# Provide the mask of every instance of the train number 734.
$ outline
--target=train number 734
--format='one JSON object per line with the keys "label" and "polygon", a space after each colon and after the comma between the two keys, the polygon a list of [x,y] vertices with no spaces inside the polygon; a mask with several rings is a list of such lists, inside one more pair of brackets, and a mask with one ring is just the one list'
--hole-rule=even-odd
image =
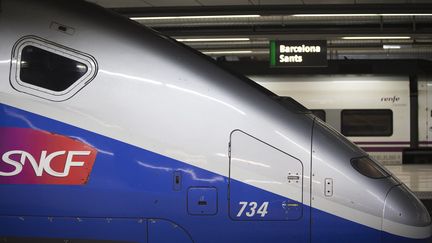
{"label": "train number 734", "polygon": [[263,202],[258,208],[258,203],[256,202],[252,202],[240,201],[239,204],[241,207],[238,213],[237,212],[237,217],[241,217],[243,213],[248,217],[252,217],[256,215],[257,214],[261,216],[259,217],[265,217],[266,214],[268,214],[268,206],[269,202]]}

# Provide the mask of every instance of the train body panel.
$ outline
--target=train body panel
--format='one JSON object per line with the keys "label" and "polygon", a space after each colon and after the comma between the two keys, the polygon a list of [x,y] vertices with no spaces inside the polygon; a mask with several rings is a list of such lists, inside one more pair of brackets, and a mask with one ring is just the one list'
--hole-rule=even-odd
{"label": "train body panel", "polygon": [[[361,201],[362,193],[348,201],[344,196],[350,192],[342,190],[346,186],[339,183],[350,167],[346,165],[335,173],[334,168],[323,165],[315,168],[313,174],[313,185],[314,193],[312,207],[283,196],[269,192],[268,188],[262,189],[176,160],[87,131],[8,106],[2,105],[2,118],[1,127],[29,130],[49,131],[51,135],[61,135],[78,140],[97,148],[98,153],[88,183],[78,186],[26,185],[2,182],[2,195],[11,195],[2,200],[1,207],[2,220],[5,226],[0,231],[6,237],[19,236],[28,238],[89,239],[107,240],[126,239],[121,236],[127,232],[147,228],[162,221],[170,225],[170,229],[185,229],[180,238],[190,235],[195,242],[235,242],[239,239],[254,242],[285,242],[287,237],[296,242],[309,242],[310,237],[331,242],[340,238],[350,239],[353,233],[363,235],[349,242],[363,242],[367,240],[377,240],[381,236],[379,212],[383,205],[373,205],[372,196],[368,201],[369,206],[359,203],[360,208],[353,209],[351,204]],[[189,210],[189,204],[198,202],[189,197],[190,190],[196,188],[214,188],[217,192],[216,203],[217,212],[195,214]],[[240,197],[245,202],[270,203],[267,209],[273,216],[292,217],[267,220],[256,214],[256,220],[245,215],[251,213],[250,208],[246,208],[238,219],[228,216],[230,203]],[[322,174],[334,179],[335,201],[325,197]],[[107,235],[101,235],[99,230],[109,230],[113,219],[120,229]],[[314,147],[315,153],[314,158],[318,160],[333,155],[320,152],[327,150]],[[407,234],[427,235],[429,227],[418,227]],[[347,153],[346,157],[363,155],[346,141],[342,141],[354,154]],[[180,172],[180,189],[175,189],[175,172]],[[285,203],[284,213],[273,213],[280,203]],[[84,227],[97,227],[94,232],[82,231],[77,223]],[[389,188],[398,182],[385,180],[381,183],[391,183],[379,188]],[[44,230],[32,230],[34,225],[48,225]],[[241,194],[235,195],[227,190],[229,185]],[[3,139],[2,152],[10,142]],[[316,222],[316,227],[309,228],[310,219]],[[75,235],[70,232],[70,228],[78,229]],[[378,189],[369,195],[381,194]],[[176,239],[174,232],[168,232],[171,236]],[[347,162],[341,159],[341,166]],[[255,228],[253,233],[249,231],[251,227]],[[138,241],[131,242],[144,242],[144,238]],[[258,161],[247,161],[252,164]],[[137,233],[133,233],[131,237],[135,237]],[[328,131],[322,131],[325,136]],[[211,234],[206,230],[211,228]],[[225,234],[228,228],[230,233]]]}
{"label": "train body panel", "polygon": [[[220,69],[210,61],[171,40],[130,21],[87,3],[71,3],[67,1],[2,0],[0,16],[0,129],[2,135],[0,139],[0,235],[9,241],[30,242],[48,238],[62,242],[67,239],[77,240],[135,242],[293,242],[333,242],[336,238],[351,242],[381,242],[382,237],[400,241],[425,242],[431,237],[430,218],[417,218],[415,213],[410,215],[406,224],[382,214],[388,193],[401,183],[392,176],[371,179],[361,174],[351,160],[359,158],[360,165],[367,163],[380,173],[387,173],[360,149],[331,128],[275,99],[255,86],[252,81],[244,80]],[[421,203],[410,200],[413,212],[424,214]],[[329,197],[324,186],[332,178],[333,191]],[[385,229],[380,223],[387,219]],[[362,236],[353,238],[354,233]]]}

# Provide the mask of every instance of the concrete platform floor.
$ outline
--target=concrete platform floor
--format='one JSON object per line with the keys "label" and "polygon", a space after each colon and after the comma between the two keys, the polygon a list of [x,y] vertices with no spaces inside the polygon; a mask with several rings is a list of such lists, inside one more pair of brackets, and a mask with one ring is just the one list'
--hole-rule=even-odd
{"label": "concrete platform floor", "polygon": [[386,168],[391,171],[394,175],[402,181],[414,192],[415,192],[418,197],[422,199],[432,199],[432,164],[429,165],[419,164],[417,165],[387,165]]}

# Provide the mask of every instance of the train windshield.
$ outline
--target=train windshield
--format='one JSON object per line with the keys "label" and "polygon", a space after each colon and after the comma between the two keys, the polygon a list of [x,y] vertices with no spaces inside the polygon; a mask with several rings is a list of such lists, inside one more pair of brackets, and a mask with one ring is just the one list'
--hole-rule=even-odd
{"label": "train windshield", "polygon": [[386,178],[390,176],[390,173],[380,165],[379,164],[368,157],[363,157],[359,158],[355,158],[350,161],[352,165],[357,171],[365,176],[375,179],[379,179]]}

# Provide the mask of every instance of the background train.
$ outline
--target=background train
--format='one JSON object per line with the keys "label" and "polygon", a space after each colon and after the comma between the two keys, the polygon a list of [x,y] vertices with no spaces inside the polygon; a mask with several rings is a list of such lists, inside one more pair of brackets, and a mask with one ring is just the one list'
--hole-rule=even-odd
{"label": "background train", "polygon": [[[415,119],[410,119],[410,85],[408,77],[398,76],[352,75],[306,76],[251,76],[252,79],[280,96],[290,96],[311,110],[314,114],[333,126],[337,130],[360,146],[372,156],[384,164],[401,164],[405,153],[415,153],[411,147],[410,122],[418,123],[418,148],[426,148],[432,146],[432,82],[427,77],[419,78],[417,90],[418,114]],[[422,156],[421,162],[432,162],[432,157],[423,149],[417,149]],[[403,161],[407,163],[412,161]]]}

